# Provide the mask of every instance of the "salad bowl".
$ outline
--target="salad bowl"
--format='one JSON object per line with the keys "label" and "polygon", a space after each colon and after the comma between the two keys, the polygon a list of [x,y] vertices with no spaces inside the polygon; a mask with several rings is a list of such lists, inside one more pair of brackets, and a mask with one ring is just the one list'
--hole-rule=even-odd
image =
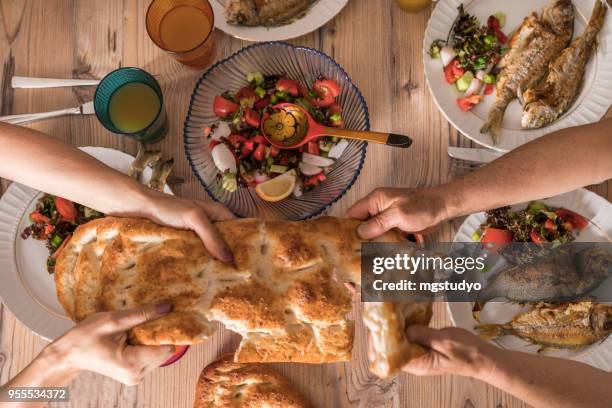
{"label": "salad bowl", "polygon": [[265,75],[283,75],[307,86],[320,78],[332,79],[340,86],[340,92],[336,99],[342,108],[342,116],[346,129],[369,130],[369,117],[367,105],[361,93],[341,66],[330,57],[315,49],[278,42],[267,42],[249,46],[218,62],[208,69],[197,82],[193,92],[184,126],[184,146],[186,155],[194,173],[212,199],[225,205],[238,217],[260,217],[271,219],[303,220],[320,215],[349,190],[359,175],[365,159],[367,143],[362,141],[351,141],[327,173],[324,181],[299,196],[292,195],[278,202],[265,201],[257,195],[254,187],[239,186],[234,192],[225,189],[219,181],[220,173],[214,162],[208,140],[205,136],[205,129],[219,121],[213,107],[216,96],[228,91],[235,92],[248,84],[247,75],[255,71]]}

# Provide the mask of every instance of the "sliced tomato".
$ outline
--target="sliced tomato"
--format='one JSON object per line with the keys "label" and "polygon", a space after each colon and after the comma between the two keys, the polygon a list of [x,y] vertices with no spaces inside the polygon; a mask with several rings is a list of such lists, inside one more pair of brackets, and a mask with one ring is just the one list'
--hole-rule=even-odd
{"label": "sliced tomato", "polygon": [[251,87],[247,86],[242,88],[235,94],[236,99],[240,100],[246,98],[254,98],[256,102],[260,99],[261,99],[257,94]]}
{"label": "sliced tomato", "polygon": [[49,224],[50,220],[47,216],[45,216],[38,211],[32,211],[34,212],[30,213],[29,218],[31,222],[38,223]]}
{"label": "sliced tomato", "polygon": [[319,182],[322,182],[326,180],[327,178],[324,172],[320,172],[322,173],[317,174],[317,179],[318,177]]}
{"label": "sliced tomato", "polygon": [[494,84],[487,84],[484,89],[484,95],[488,95],[492,94],[495,88]]}
{"label": "sliced tomato", "polygon": [[180,346],[175,346],[176,352],[167,360],[159,367],[165,367],[170,365],[181,359],[185,353],[186,353],[190,346],[186,345],[178,345]]}
{"label": "sliced tomato", "polygon": [[444,73],[445,79],[447,83],[452,84],[456,82],[460,77],[464,75],[465,71],[460,65],[460,61],[455,57],[444,69]]}
{"label": "sliced tomato", "polygon": [[251,127],[260,128],[261,118],[257,111],[250,108],[245,109],[245,120]]}
{"label": "sliced tomato", "polygon": [[322,98],[326,98],[330,95],[335,98],[340,94],[341,90],[339,85],[335,81],[328,79],[321,79],[323,80],[318,80],[314,82],[313,86],[313,90]]}
{"label": "sliced tomato", "polygon": [[265,159],[265,145],[263,144],[258,144],[257,147],[253,153],[253,156],[256,160],[261,161]]}
{"label": "sliced tomato", "polygon": [[500,44],[505,44],[507,41],[507,36],[499,29],[495,29],[494,32]]}
{"label": "sliced tomato", "polygon": [[77,211],[72,201],[65,199],[61,197],[55,197],[55,204],[58,211],[62,218],[68,221],[72,221],[76,219],[77,215]]}
{"label": "sliced tomato", "polygon": [[308,142],[307,145],[307,152],[311,154],[319,156],[320,155],[320,151],[319,147],[318,142]]}
{"label": "sliced tomato", "polygon": [[513,235],[510,231],[503,229],[489,227],[485,229],[484,234],[481,240],[482,243],[489,243],[502,244],[509,243],[513,241]]}
{"label": "sliced tomato", "polygon": [[530,236],[531,240],[535,243],[541,244],[542,243],[546,243],[547,241],[540,233],[534,230],[532,230],[530,234]]}
{"label": "sliced tomato", "polygon": [[237,111],[240,107],[239,105],[218,95],[214,97],[213,108],[215,115],[221,118],[225,118],[230,115]]}
{"label": "sliced tomato", "polygon": [[280,78],[277,82],[275,86],[278,91],[286,92],[293,96],[297,96],[299,93],[299,84],[297,81],[285,78]]}
{"label": "sliced tomato", "polygon": [[46,224],[45,227],[44,232],[45,236],[47,236],[55,231],[55,227],[54,225]]}
{"label": "sliced tomato", "polygon": [[488,17],[487,24],[488,28],[493,29],[500,29],[500,22],[498,18],[493,15],[491,15]]}
{"label": "sliced tomato", "polygon": [[251,155],[253,152],[255,148],[255,143],[251,140],[247,140],[243,145],[241,149],[241,152],[240,156],[241,158],[245,158]]}
{"label": "sliced tomato", "polygon": [[472,96],[461,97],[456,100],[457,104],[462,111],[466,112],[470,110],[477,104],[482,100],[482,96],[478,95],[470,95]]}
{"label": "sliced tomato", "polygon": [[261,134],[258,134],[249,139],[258,144],[268,145],[269,143],[267,139]]}
{"label": "sliced tomato", "polygon": [[240,134],[231,134],[225,139],[235,148],[236,148],[241,144],[245,142],[246,142],[246,137],[245,137]]}
{"label": "sliced tomato", "polygon": [[284,166],[288,166],[289,164],[289,157],[285,156],[281,157],[278,164]]}
{"label": "sliced tomato", "polygon": [[304,179],[303,186],[304,188],[308,187],[313,186],[313,187],[319,184],[320,180],[319,179],[319,174],[322,174],[322,171],[321,173],[308,177],[305,181]]}
{"label": "sliced tomato", "polygon": [[581,230],[585,228],[588,224],[588,220],[584,217],[570,210],[563,208],[558,208],[553,211],[557,214],[557,216],[561,218],[562,222],[567,222],[571,223],[572,227],[575,229]]}
{"label": "sliced tomato", "polygon": [[218,140],[211,140],[208,145],[209,149],[209,150],[213,151],[211,150],[220,143]]}
{"label": "sliced tomato", "polygon": [[331,114],[341,114],[342,112],[342,108],[340,104],[336,103],[333,103],[329,108],[330,115]]}
{"label": "sliced tomato", "polygon": [[263,109],[267,107],[270,103],[270,99],[266,97],[257,101],[254,105],[254,108],[257,109]]}
{"label": "sliced tomato", "polygon": [[549,218],[549,219],[546,220],[544,224],[544,228],[548,230],[549,231],[554,231],[555,229],[555,225],[553,220]]}
{"label": "sliced tomato", "polygon": [[274,146],[270,146],[270,156],[273,157],[277,157],[280,152],[280,149],[278,147]]}

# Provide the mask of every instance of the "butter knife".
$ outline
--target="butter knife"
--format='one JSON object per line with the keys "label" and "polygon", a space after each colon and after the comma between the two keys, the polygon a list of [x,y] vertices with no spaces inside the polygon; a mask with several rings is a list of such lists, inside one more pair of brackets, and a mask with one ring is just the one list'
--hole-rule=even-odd
{"label": "butter knife", "polygon": [[22,124],[39,120],[44,119],[68,115],[88,115],[94,113],[94,109],[93,100],[78,107],[70,108],[48,112],[11,115],[0,117],[0,121],[12,124]]}
{"label": "butter knife", "polygon": [[467,148],[448,146],[448,154],[451,158],[463,160],[480,163],[488,163],[495,160],[503,155],[503,153],[498,152],[487,149],[477,148]]}

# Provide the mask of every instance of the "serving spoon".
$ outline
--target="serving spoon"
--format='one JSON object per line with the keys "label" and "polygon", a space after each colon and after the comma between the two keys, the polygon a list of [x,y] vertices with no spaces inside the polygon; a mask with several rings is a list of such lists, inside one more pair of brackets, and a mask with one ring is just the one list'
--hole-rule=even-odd
{"label": "serving spoon", "polygon": [[300,147],[321,136],[329,136],[357,140],[362,140],[402,148],[408,148],[413,141],[407,136],[391,133],[351,130],[325,126],[316,121],[303,107],[290,103],[281,103],[273,106],[274,112],[266,112],[261,123],[261,130],[265,138],[273,145],[282,149],[291,149]]}

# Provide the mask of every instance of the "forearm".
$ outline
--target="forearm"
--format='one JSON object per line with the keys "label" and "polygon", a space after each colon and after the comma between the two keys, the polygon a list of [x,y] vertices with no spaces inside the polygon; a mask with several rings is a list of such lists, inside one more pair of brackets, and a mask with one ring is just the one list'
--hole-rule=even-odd
{"label": "forearm", "polygon": [[128,214],[133,211],[147,206],[150,193],[147,188],[135,180],[114,170],[76,148],[42,133],[29,129],[0,123],[0,147],[1,145],[0,176],[32,187],[48,193],[63,197],[103,212],[111,214]]}
{"label": "forearm", "polygon": [[516,149],[497,160],[473,172],[437,188],[443,195],[448,212],[447,217],[452,218],[484,210],[552,196],[612,178],[612,118],[595,124],[562,130],[545,136]]}
{"label": "forearm", "polygon": [[585,364],[574,361],[513,351],[496,349],[488,360],[491,365],[489,370],[480,371],[476,377],[511,394],[536,407],[557,407],[561,408],[590,407],[608,407],[612,397],[612,374]]}

